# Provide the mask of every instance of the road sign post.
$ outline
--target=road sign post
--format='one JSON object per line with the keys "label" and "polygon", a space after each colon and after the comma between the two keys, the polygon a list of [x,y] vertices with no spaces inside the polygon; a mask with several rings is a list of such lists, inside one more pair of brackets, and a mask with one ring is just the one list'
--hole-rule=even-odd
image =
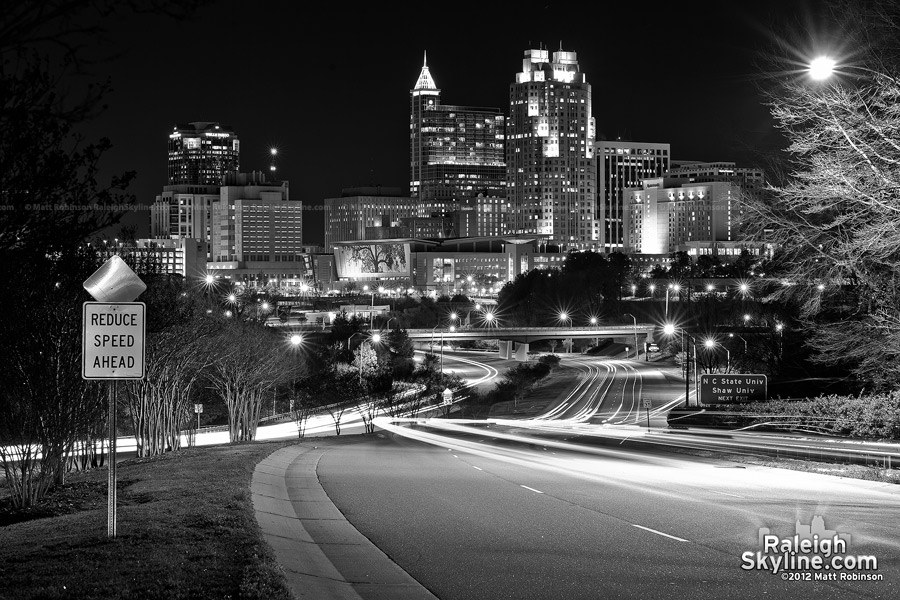
{"label": "road sign post", "polygon": [[650,410],[652,407],[652,400],[648,398],[644,398],[642,402],[643,402],[643,406],[646,410],[647,422],[648,431],[650,428]]}
{"label": "road sign post", "polygon": [[116,448],[117,424],[117,388],[119,380],[143,379],[145,375],[145,356],[146,306],[142,303],[132,301],[147,288],[143,282],[119,256],[113,256],[83,283],[84,288],[98,301],[83,304],[82,377],[89,380],[110,380],[109,393],[108,520],[108,537],[116,538],[116,493],[117,471]]}

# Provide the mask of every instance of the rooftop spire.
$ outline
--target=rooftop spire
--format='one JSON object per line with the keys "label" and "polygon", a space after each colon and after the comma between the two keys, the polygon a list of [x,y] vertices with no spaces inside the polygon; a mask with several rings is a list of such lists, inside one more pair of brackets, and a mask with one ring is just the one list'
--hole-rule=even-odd
{"label": "rooftop spire", "polygon": [[431,77],[429,69],[427,65],[427,52],[426,50],[423,60],[423,66],[417,81],[414,87],[414,90],[437,90],[437,87],[432,77]]}

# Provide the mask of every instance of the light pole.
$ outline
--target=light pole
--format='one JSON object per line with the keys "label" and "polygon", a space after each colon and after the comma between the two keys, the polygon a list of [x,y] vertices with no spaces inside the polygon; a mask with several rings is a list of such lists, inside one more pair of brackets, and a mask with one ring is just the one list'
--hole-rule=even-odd
{"label": "light pole", "polygon": [[636,317],[629,313],[624,313],[625,316],[629,316],[633,318],[634,322],[634,329],[635,351],[635,360],[639,360],[638,338]]}
{"label": "light pole", "polygon": [[747,340],[740,335],[739,334],[729,333],[729,337],[733,338],[735,336],[742,340],[744,344],[744,351],[743,356],[745,361],[746,361],[746,357],[748,350],[748,345]]}
{"label": "light pole", "polygon": [[[358,358],[359,363],[358,365],[359,381],[362,385],[362,354]],[[363,332],[355,332],[348,338],[347,347],[349,352],[350,346],[350,340],[357,335],[367,335]],[[371,341],[375,343],[379,343],[381,338],[379,333],[375,333],[371,335]]]}
{"label": "light pole", "polygon": [[[711,338],[704,339],[704,344],[707,349],[712,351],[718,346],[720,345],[716,340]],[[730,350],[723,345],[722,347],[726,350],[726,367],[725,372],[727,373],[729,369],[730,365]],[[715,365],[718,372],[718,360]]]}
{"label": "light pole", "polygon": [[682,350],[685,354],[685,365],[686,369],[685,386],[685,408],[690,408],[689,398],[690,376],[690,362],[687,357],[687,352],[685,349],[685,335],[694,343],[693,348],[693,356],[695,376],[696,383],[697,360],[696,353],[696,339],[691,335],[686,333],[683,327],[677,327],[670,323],[665,325],[663,330],[666,335],[672,335],[678,328],[681,332]]}
{"label": "light pole", "polygon": [[439,322],[435,327],[432,328],[430,345],[430,349],[433,353],[433,347],[435,330],[441,326]]}

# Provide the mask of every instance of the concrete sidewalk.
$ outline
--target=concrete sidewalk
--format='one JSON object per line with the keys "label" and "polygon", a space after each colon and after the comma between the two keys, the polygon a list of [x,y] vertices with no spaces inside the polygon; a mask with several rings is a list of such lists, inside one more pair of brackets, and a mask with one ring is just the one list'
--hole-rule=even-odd
{"label": "concrete sidewalk", "polygon": [[281,448],[256,465],[251,486],[253,507],[264,537],[273,549],[277,560],[284,570],[287,581],[296,598],[313,598],[317,600],[435,600],[435,596],[397,565],[347,521],[330,500],[319,482],[316,472],[318,461],[327,449],[319,442],[314,446],[312,442]]}

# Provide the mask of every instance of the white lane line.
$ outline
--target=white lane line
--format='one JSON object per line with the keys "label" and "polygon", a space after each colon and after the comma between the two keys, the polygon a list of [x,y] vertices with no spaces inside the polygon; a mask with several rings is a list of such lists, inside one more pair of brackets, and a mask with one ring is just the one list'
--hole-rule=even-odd
{"label": "white lane line", "polygon": [[473,465],[473,468],[479,470],[479,471],[483,471],[483,469],[479,467]]}
{"label": "white lane line", "polygon": [[543,492],[539,490],[535,489],[525,485],[522,485],[520,486],[526,489],[539,494],[543,494]]}
{"label": "white lane line", "polygon": [[454,454],[453,457],[455,458],[459,458],[457,457],[459,456]]}
{"label": "white lane line", "polygon": [[649,528],[635,524],[630,524],[634,527],[666,537],[677,541],[684,542],[690,542],[688,540],[671,535]]}
{"label": "white lane line", "polygon": [[746,497],[740,495],[723,492],[712,490],[710,490],[712,493],[729,496],[737,498],[744,498]]}

